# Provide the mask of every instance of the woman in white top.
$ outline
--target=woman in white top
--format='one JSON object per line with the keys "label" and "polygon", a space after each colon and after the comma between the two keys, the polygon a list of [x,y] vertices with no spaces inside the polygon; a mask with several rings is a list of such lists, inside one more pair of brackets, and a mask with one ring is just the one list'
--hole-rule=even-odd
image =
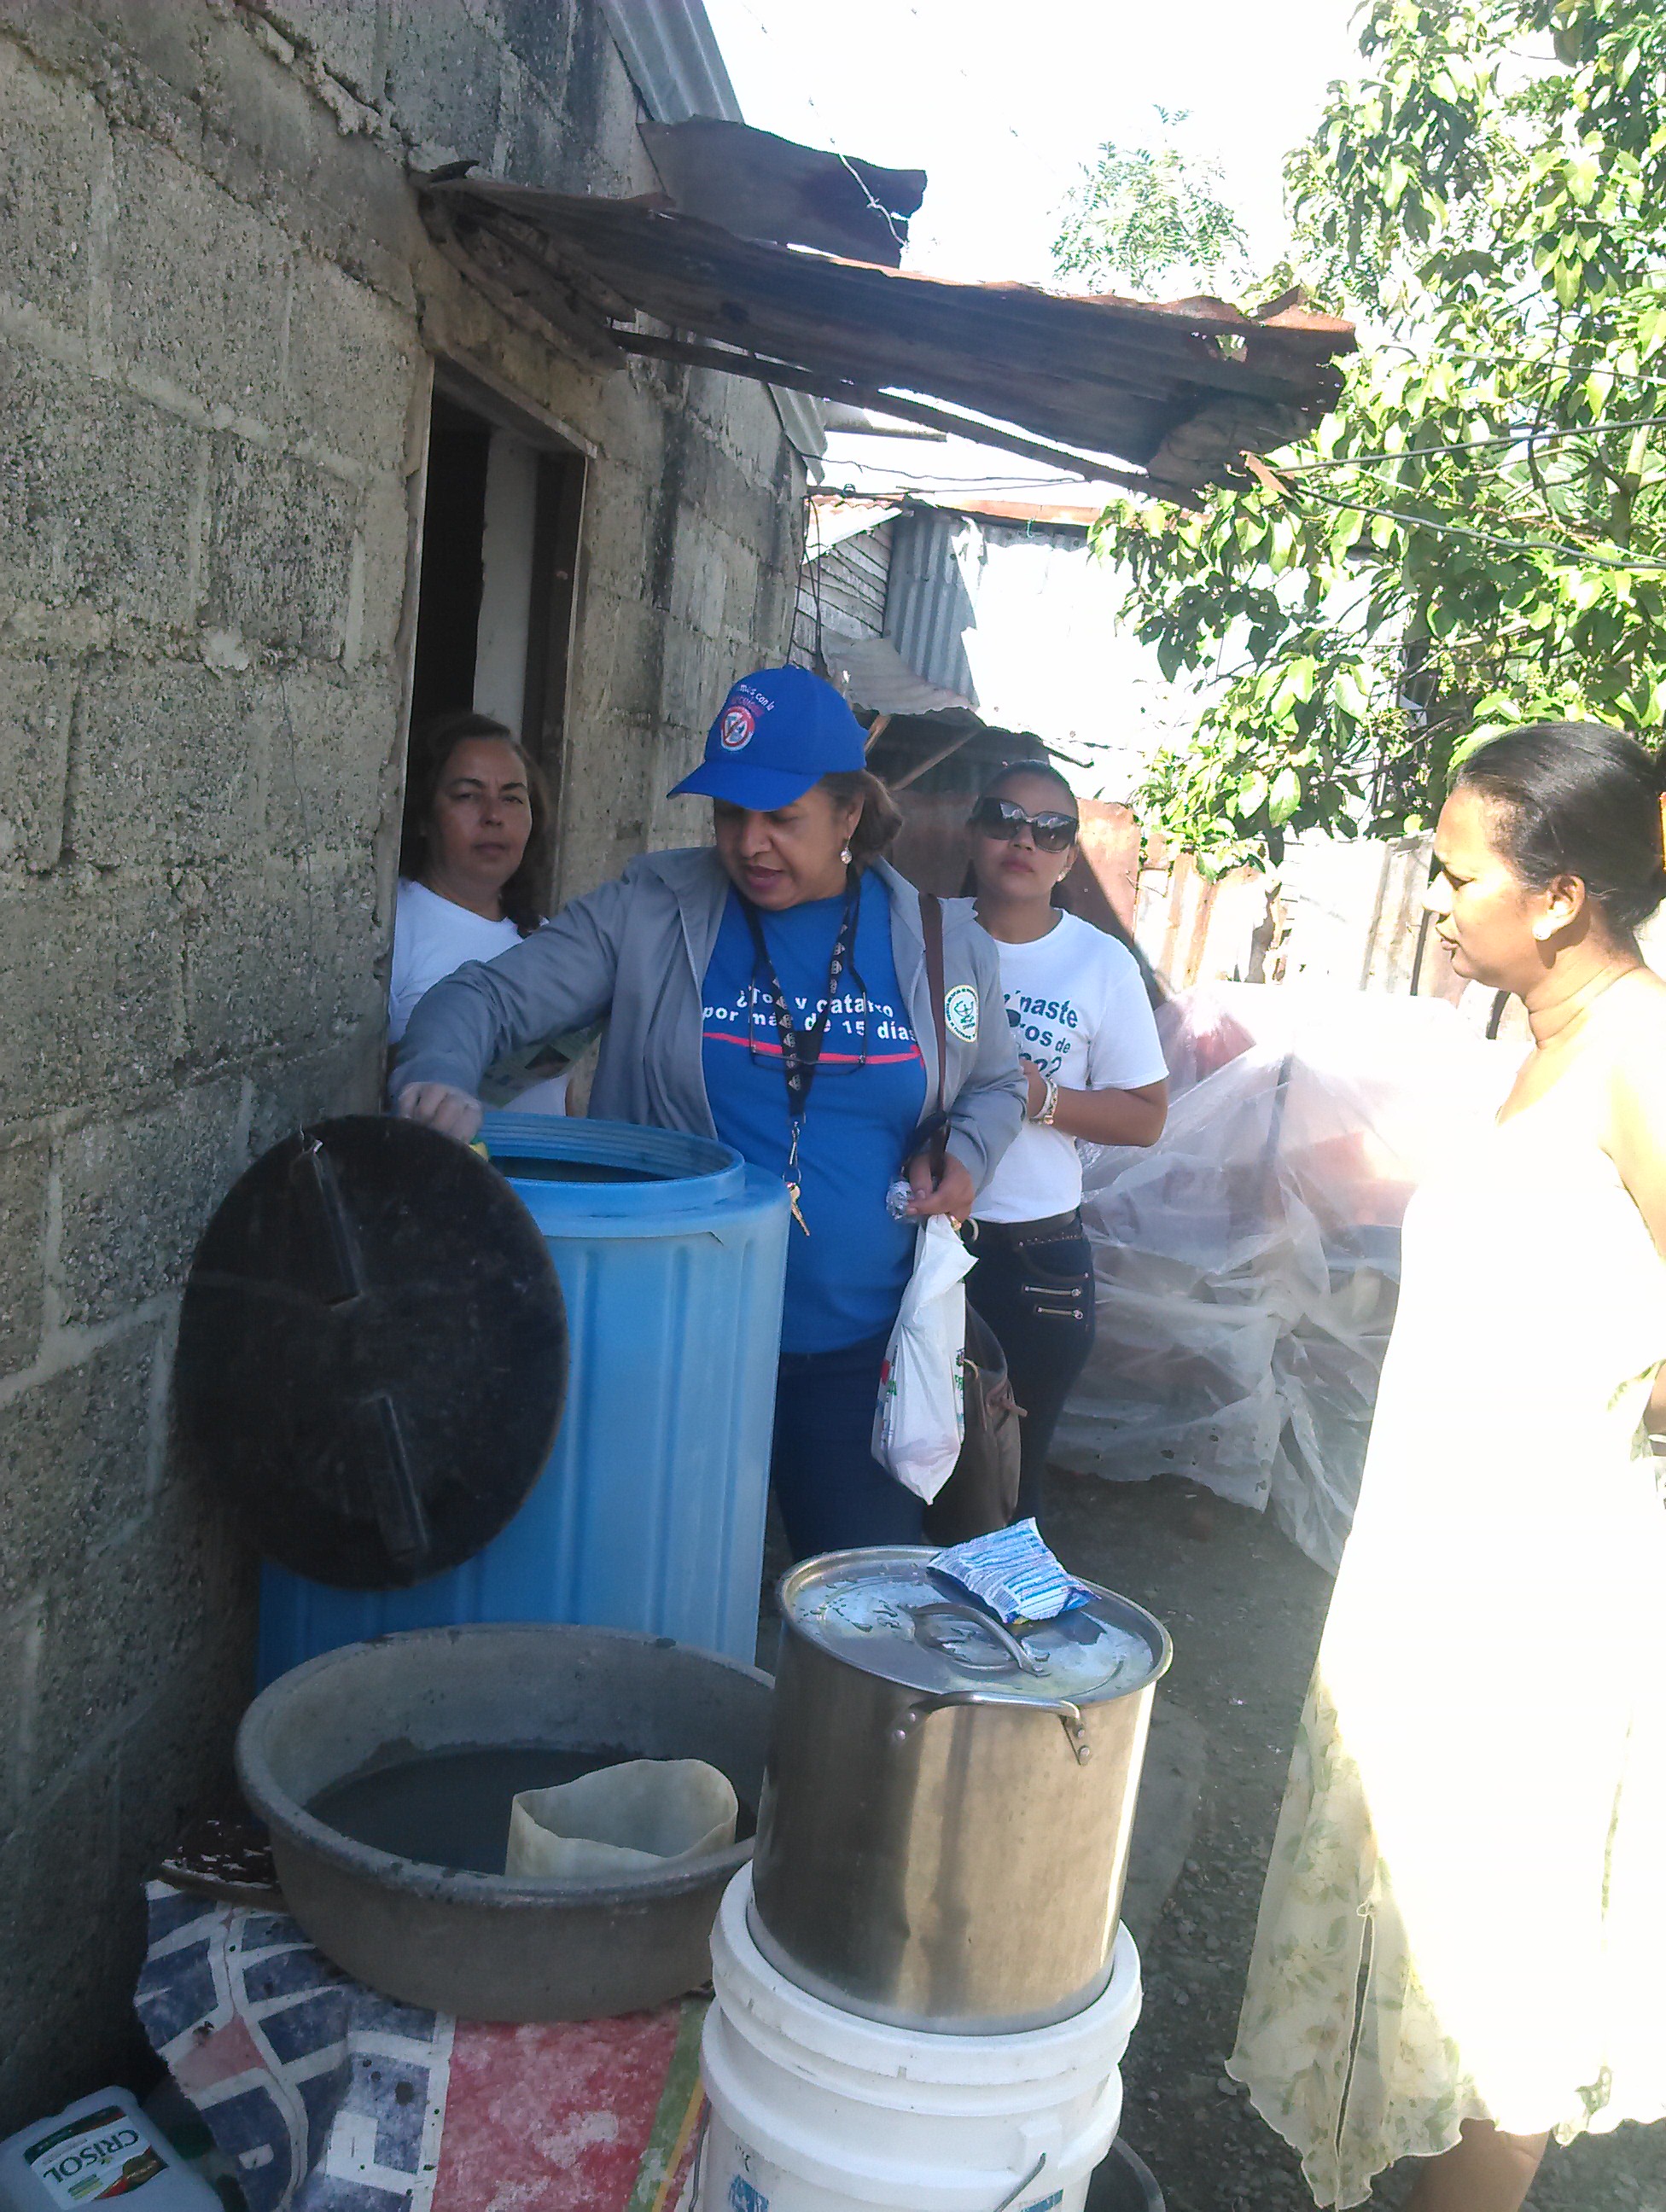
{"label": "woman in white top", "polygon": [[541,893],[549,872],[551,807],[539,769],[502,723],[471,712],[453,712],[426,722],[413,733],[410,751],[389,994],[389,1043],[400,1041],[415,1006],[432,986],[468,962],[490,960],[531,933],[542,921]]}
{"label": "woman in white top", "polygon": [[1054,905],[1054,891],[1077,859],[1076,799],[1061,775],[1042,763],[1018,763],[998,773],[976,804],[970,820],[976,918],[998,945],[1005,1002],[1029,1089],[1028,1119],[981,1192],[974,1210],[976,1265],[966,1282],[969,1297],[1001,1342],[1024,1419],[1019,1518],[1038,1512],[1052,1431],[1093,1342],[1095,1304],[1092,1259],[1081,1220],[1082,1172],[1076,1139],[1106,1145],[1152,1145],[1162,1132],[1167,1109],[1166,1068],[1139,963],[1122,943]]}

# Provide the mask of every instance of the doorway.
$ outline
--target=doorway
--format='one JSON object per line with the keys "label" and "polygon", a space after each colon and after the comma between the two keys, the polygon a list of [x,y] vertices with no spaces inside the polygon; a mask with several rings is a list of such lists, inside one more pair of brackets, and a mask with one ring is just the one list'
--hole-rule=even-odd
{"label": "doorway", "polygon": [[498,719],[518,735],[545,773],[559,822],[568,685],[575,618],[584,487],[584,456],[518,420],[447,365],[440,364],[432,404],[411,696],[411,726],[444,712],[471,709]]}

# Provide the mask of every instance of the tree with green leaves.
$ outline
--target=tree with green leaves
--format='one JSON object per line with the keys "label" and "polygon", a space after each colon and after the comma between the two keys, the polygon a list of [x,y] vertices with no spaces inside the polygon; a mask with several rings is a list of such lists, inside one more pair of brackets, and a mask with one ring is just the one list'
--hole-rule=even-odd
{"label": "tree with green leaves", "polygon": [[[1459,753],[1493,727],[1529,718],[1584,717],[1619,723],[1653,743],[1666,734],[1666,8],[1660,0],[1373,0],[1360,37],[1365,75],[1336,88],[1316,135],[1287,164],[1296,258],[1314,279],[1318,303],[1357,318],[1364,341],[1341,404],[1316,437],[1189,514],[1123,500],[1102,519],[1098,545],[1130,578],[1124,614],[1170,677],[1195,685],[1200,709],[1193,738],[1158,755],[1140,797],[1147,814],[1212,869],[1278,853],[1287,831],[1395,834],[1428,823]],[[1099,276],[1132,276],[1134,240],[1109,221],[1097,233]]]}
{"label": "tree with green leaves", "polygon": [[[1218,162],[1192,156],[1171,142],[1154,149],[1104,144],[1067,199],[1053,253],[1059,275],[1083,278],[1097,289],[1116,282],[1144,294],[1177,282],[1189,292],[1242,281],[1249,275],[1247,240],[1236,214],[1219,197],[1222,178]],[[1172,142],[1189,119],[1186,111],[1155,110]]]}

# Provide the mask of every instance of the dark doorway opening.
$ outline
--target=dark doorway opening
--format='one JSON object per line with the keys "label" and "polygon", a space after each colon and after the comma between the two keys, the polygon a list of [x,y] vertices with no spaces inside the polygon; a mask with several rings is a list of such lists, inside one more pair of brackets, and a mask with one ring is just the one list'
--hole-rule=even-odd
{"label": "dark doorway opening", "polygon": [[559,811],[567,695],[575,611],[585,461],[459,371],[442,363],[437,369],[430,429],[411,701],[412,727],[437,714],[468,708],[494,716],[514,730],[544,768]]}
{"label": "dark doorway opening", "polygon": [[490,426],[436,391],[430,427],[412,699],[412,721],[418,724],[441,713],[473,708],[483,569],[483,539]]}

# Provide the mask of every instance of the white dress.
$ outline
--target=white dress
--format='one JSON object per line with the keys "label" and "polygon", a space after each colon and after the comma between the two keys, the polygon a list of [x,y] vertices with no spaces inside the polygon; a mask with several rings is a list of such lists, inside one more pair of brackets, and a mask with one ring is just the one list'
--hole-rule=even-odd
{"label": "white dress", "polygon": [[1666,1507],[1640,1425],[1653,1373],[1666,1358],[1666,1267],[1614,1167],[1577,1111],[1578,1070],[1485,1135],[1459,1166],[1419,1193],[1406,1218],[1402,1302],[1380,1389],[1359,1511],[1343,1559],[1290,1771],[1230,2070],[1297,2150],[1318,2204],[1354,2206],[1391,2160],[1450,2148],[1466,2117],[1488,2118],[1509,2133],[1572,2135],[1666,2117]]}

